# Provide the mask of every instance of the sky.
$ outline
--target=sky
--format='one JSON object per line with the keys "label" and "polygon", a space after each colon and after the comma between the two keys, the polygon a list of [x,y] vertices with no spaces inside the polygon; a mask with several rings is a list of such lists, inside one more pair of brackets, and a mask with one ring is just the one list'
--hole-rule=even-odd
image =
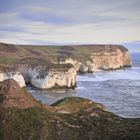
{"label": "sky", "polygon": [[131,51],[136,52],[140,51],[140,0],[0,0],[0,42],[19,44],[43,44],[50,45],[73,44],[123,44],[129,47]]}

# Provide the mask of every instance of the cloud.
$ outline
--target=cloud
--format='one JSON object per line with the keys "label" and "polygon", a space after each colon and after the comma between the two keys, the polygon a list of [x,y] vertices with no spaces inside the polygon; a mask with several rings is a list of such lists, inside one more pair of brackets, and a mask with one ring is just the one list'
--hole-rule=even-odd
{"label": "cloud", "polygon": [[107,20],[110,18],[119,19],[117,20],[124,18],[122,19],[138,18],[138,16],[134,15],[140,12],[140,11],[139,7],[140,3],[138,0],[130,1],[131,0],[123,1],[118,0],[117,2],[113,0],[103,1],[105,0],[99,0],[99,2],[94,0],[74,0],[68,1],[60,0],[59,3],[54,1],[54,3],[52,4],[47,5],[47,4],[42,5],[38,5],[26,6],[23,8],[30,12],[31,13],[41,14],[45,16],[52,15],[52,16],[67,17],[79,22],[81,21],[88,22],[92,21],[96,22],[96,20],[102,21],[99,19],[103,18],[103,20]]}
{"label": "cloud", "polygon": [[11,43],[26,44],[55,44],[59,44],[70,43],[74,44],[103,43],[118,43],[127,42],[140,39],[140,33],[138,32],[140,29],[140,18],[137,14],[140,13],[139,5],[140,7],[140,0],[129,0],[125,1],[119,0],[116,3],[116,0],[107,0],[109,1],[101,0],[74,0],[68,1],[60,0],[48,1],[50,0],[43,1],[31,0],[30,2],[26,0],[24,2],[15,0],[13,0],[13,4],[10,6],[7,5],[9,9],[5,8],[0,14],[0,41]]}
{"label": "cloud", "polygon": [[[137,38],[136,29],[132,29],[128,27],[124,28],[121,30],[122,27],[120,26],[113,30],[104,28],[96,27],[96,25],[92,24],[73,25],[69,26],[64,26],[50,25],[42,22],[40,23],[33,22],[29,24],[25,22],[23,22],[20,26],[21,32],[17,32],[3,31],[0,32],[0,38],[15,38],[19,40],[29,40],[35,43],[32,44],[34,44],[38,41],[42,42],[40,41],[46,42],[44,41],[63,43],[85,43],[83,44],[92,43],[119,43],[124,41],[128,41],[128,40]],[[129,38],[126,36],[128,32],[132,32],[131,33],[129,36]]]}

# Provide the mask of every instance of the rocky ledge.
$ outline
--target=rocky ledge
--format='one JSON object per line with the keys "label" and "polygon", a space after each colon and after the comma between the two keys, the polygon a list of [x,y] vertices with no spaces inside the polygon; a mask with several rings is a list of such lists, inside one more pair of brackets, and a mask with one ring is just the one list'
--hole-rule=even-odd
{"label": "rocky ledge", "polygon": [[107,111],[103,105],[90,101],[90,100],[77,97],[70,97],[62,99],[50,106],[44,105],[37,101],[28,93],[24,90],[20,88],[16,81],[12,80],[7,80],[0,83],[0,139],[3,140],[21,139],[28,140],[72,140],[87,140],[91,139],[100,140],[140,140],[140,118],[135,119],[123,118],[116,115],[112,113]]}

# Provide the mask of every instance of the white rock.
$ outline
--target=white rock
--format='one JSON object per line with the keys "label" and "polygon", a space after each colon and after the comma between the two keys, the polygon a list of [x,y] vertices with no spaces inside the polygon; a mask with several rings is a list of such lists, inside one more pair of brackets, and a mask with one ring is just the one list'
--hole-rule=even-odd
{"label": "white rock", "polygon": [[7,79],[12,79],[16,81],[20,86],[21,87],[25,87],[26,86],[23,76],[18,72],[0,72],[0,81],[3,81]]}
{"label": "white rock", "polygon": [[95,68],[98,69],[106,69],[104,70],[112,69],[116,69],[121,68],[125,66],[130,66],[131,64],[131,60],[130,56],[129,51],[124,52],[119,49],[115,49],[117,50],[110,52],[94,53],[93,53],[91,57],[95,64]]}
{"label": "white rock", "polygon": [[63,71],[57,71],[57,69],[53,69],[49,70],[46,72],[45,72],[42,70],[37,68],[31,69],[31,67],[28,71],[29,76],[31,81],[31,84],[35,87],[42,89],[57,88],[72,88],[76,86],[76,78],[77,74],[76,70],[72,67],[73,68],[69,68],[67,71],[61,70]]}
{"label": "white rock", "polygon": [[88,72],[88,66],[87,66],[83,64],[81,64],[79,70],[79,72],[84,73]]}
{"label": "white rock", "polygon": [[90,61],[87,61],[88,72],[94,72],[95,70],[95,64]]}
{"label": "white rock", "polygon": [[83,64],[83,63],[76,60],[71,59],[73,58],[69,58],[64,61],[60,61],[59,63],[61,64],[65,64],[69,63],[73,65],[77,72],[85,73],[88,72],[94,72],[95,70],[95,64],[93,62],[89,61],[86,62],[86,64]]}

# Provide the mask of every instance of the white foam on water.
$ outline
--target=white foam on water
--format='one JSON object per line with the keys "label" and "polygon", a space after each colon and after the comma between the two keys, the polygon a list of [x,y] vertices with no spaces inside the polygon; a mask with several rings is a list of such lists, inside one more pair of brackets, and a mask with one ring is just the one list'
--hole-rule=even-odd
{"label": "white foam on water", "polygon": [[87,81],[91,81],[100,82],[110,80],[121,80],[119,79],[126,80],[140,80],[140,67],[132,67],[132,68],[121,70],[109,71],[105,71],[95,72],[94,74],[86,75],[78,75],[77,80],[78,81],[83,81],[81,82]]}

